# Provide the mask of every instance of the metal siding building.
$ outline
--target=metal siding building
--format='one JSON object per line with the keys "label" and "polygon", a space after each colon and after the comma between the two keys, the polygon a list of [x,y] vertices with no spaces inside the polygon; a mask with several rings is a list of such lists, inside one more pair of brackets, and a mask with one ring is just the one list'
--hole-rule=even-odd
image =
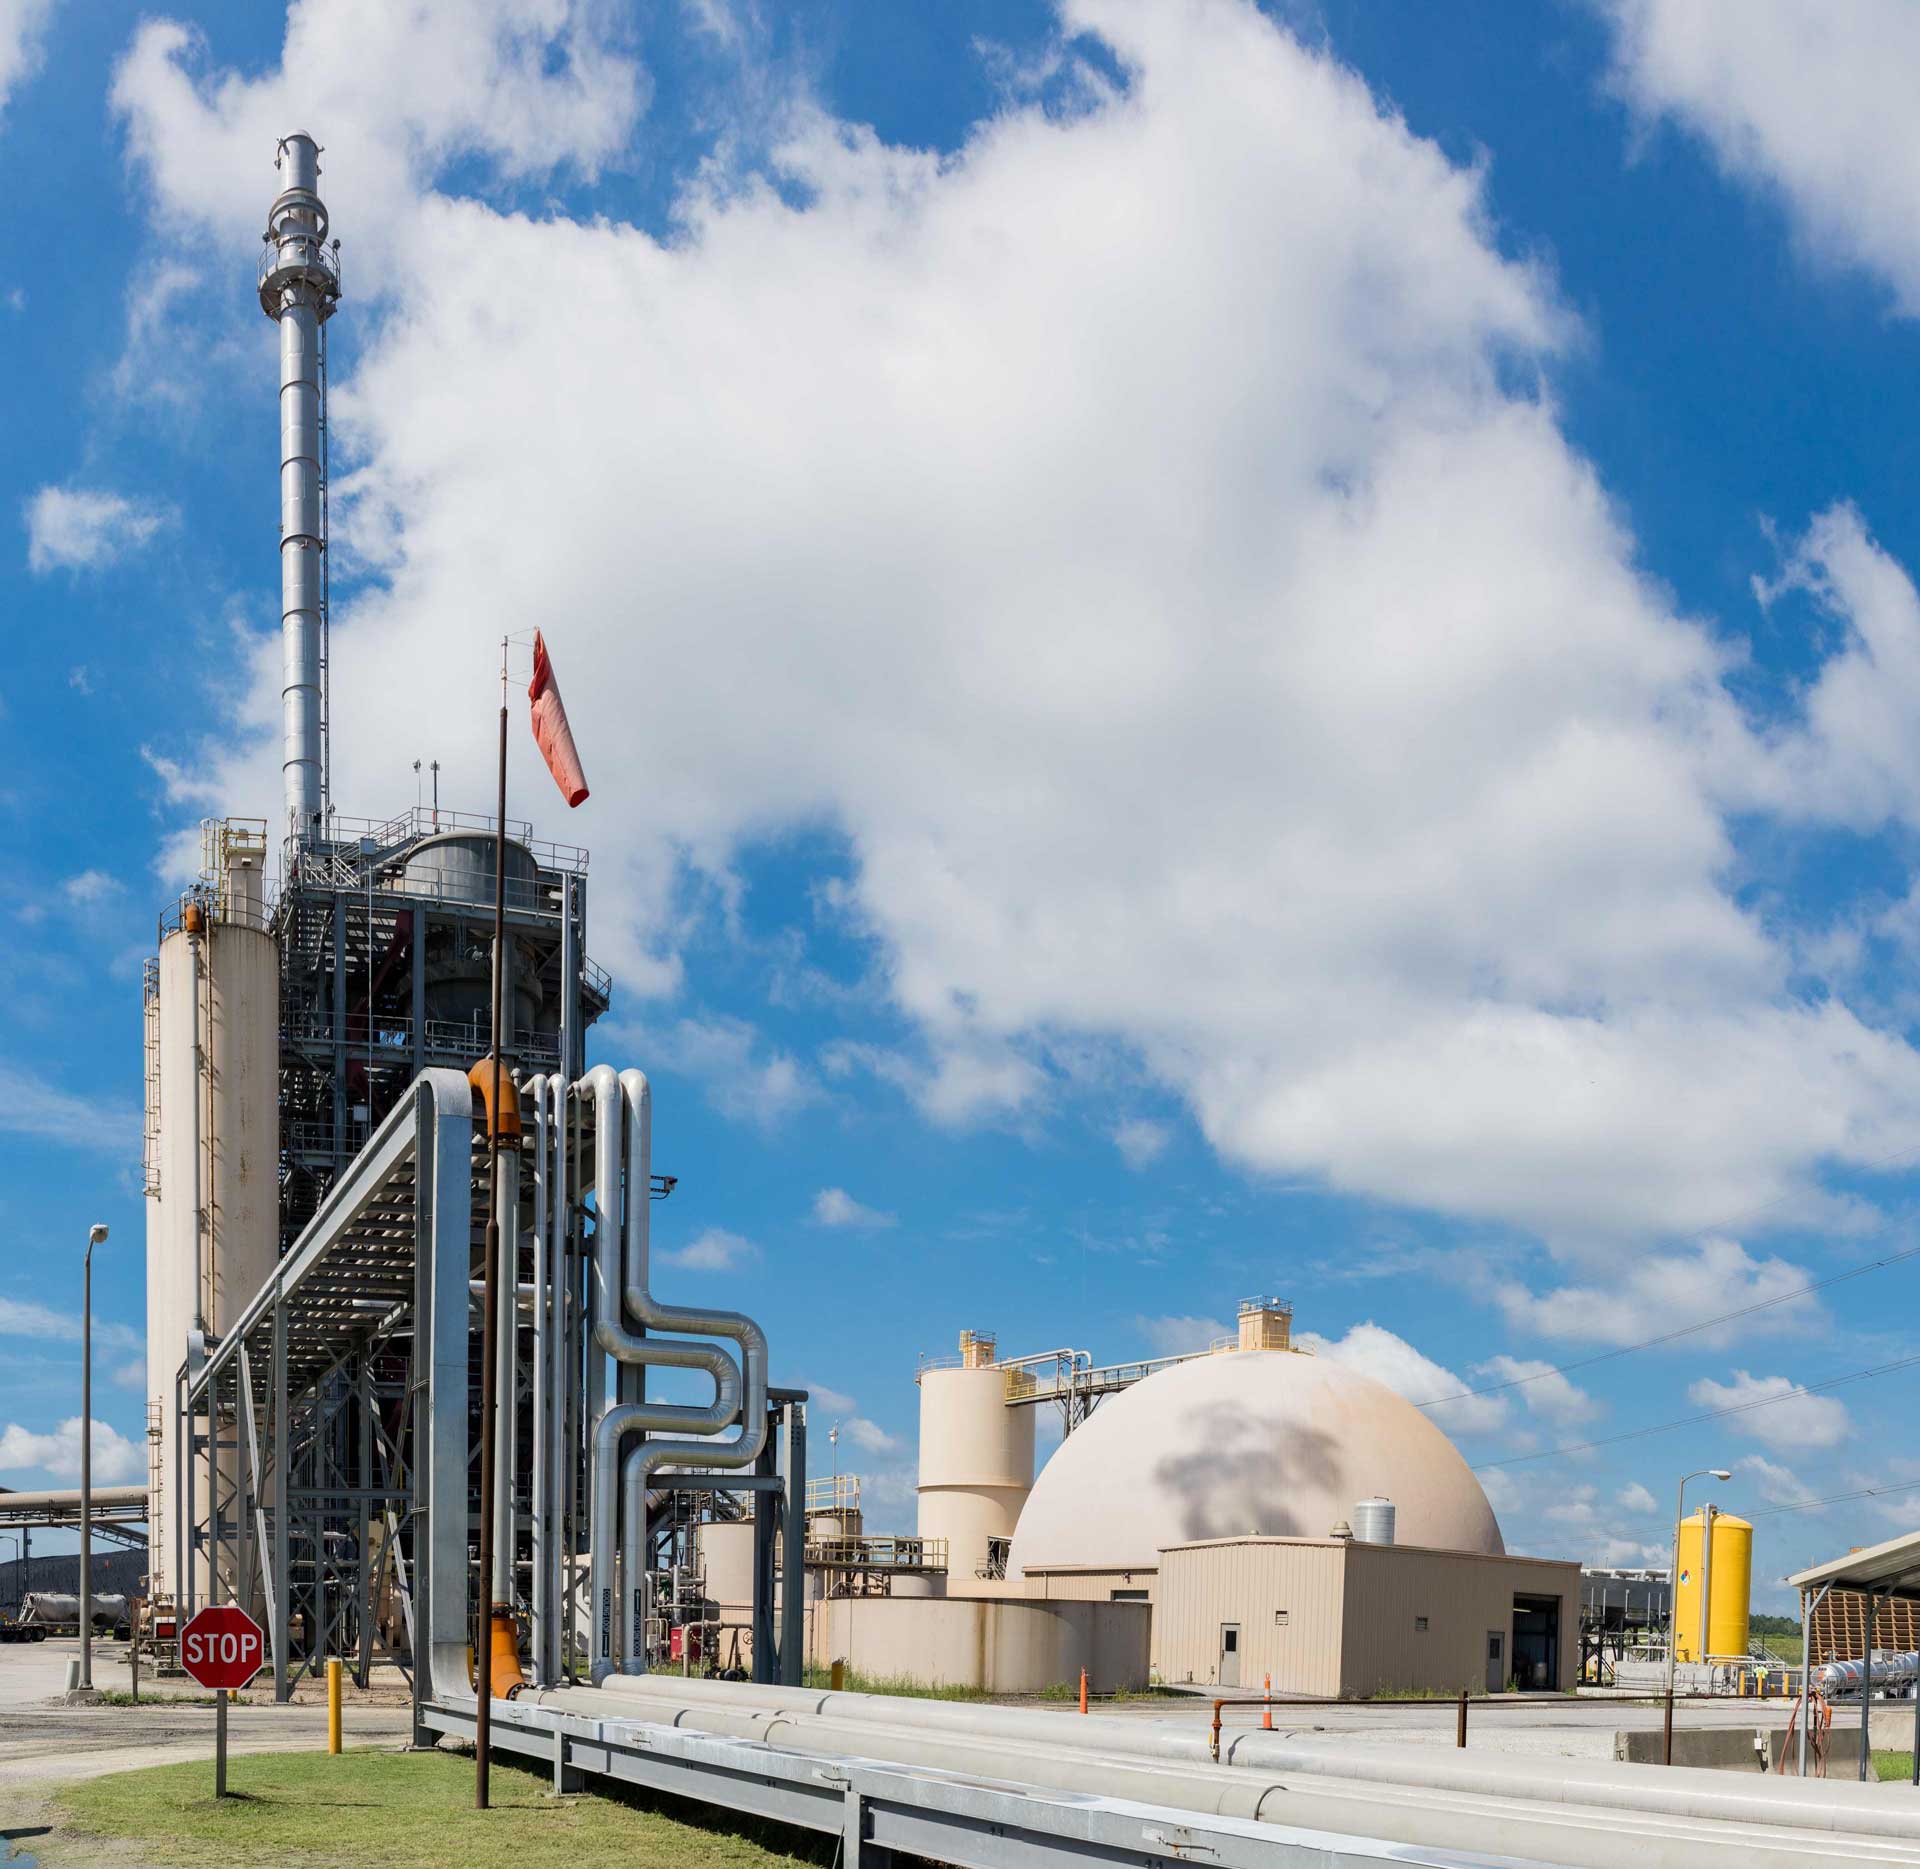
{"label": "metal siding building", "polygon": [[1556,1691],[1572,1687],[1578,1660],[1579,1567],[1577,1563],[1327,1539],[1313,1540],[1245,1537],[1175,1545],[1164,1550],[1156,1592],[1155,1661],[1162,1679],[1258,1690],[1269,1674],[1275,1691],[1312,1696],[1360,1696],[1387,1691],[1503,1688],[1516,1673],[1516,1650],[1529,1684]]}

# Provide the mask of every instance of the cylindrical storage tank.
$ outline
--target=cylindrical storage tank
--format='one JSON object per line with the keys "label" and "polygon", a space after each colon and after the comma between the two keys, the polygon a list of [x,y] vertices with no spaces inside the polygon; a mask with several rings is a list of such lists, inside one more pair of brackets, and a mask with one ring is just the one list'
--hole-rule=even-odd
{"label": "cylindrical storage tank", "polygon": [[920,1372],[918,1536],[945,1541],[951,1592],[962,1595],[987,1568],[989,1538],[1010,1539],[1034,1482],[1034,1410],[1007,1406],[1007,1372],[990,1362],[960,1367],[929,1367]]}
{"label": "cylindrical storage tank", "polygon": [[704,1571],[704,1595],[722,1607],[751,1606],[753,1595],[754,1549],[754,1525],[751,1519],[735,1521],[713,1521],[700,1525],[695,1532],[696,1549]]}
{"label": "cylindrical storage tank", "polygon": [[1748,1521],[1709,1505],[1682,1521],[1679,1538],[1679,1568],[1674,1597],[1674,1647],[1676,1661],[1695,1662],[1718,1657],[1746,1656],[1749,1644],[1752,1526]]}
{"label": "cylindrical storage tank", "polygon": [[1376,1496],[1357,1502],[1353,1509],[1351,1525],[1355,1541],[1378,1545],[1392,1545],[1395,1540],[1396,1508],[1390,1500]]}
{"label": "cylindrical storage tank", "polygon": [[[491,833],[451,832],[423,839],[409,850],[401,875],[390,885],[396,891],[469,906],[492,907],[495,895],[495,839]],[[538,863],[530,848],[511,838],[506,843],[506,907],[522,912],[545,904],[537,903]]]}
{"label": "cylindrical storage tank", "polygon": [[[454,1028],[466,1028],[466,1043],[482,1051],[489,1041],[492,1011],[491,931],[464,919],[425,916],[424,961],[424,1007],[431,1043],[443,1046],[461,1040]],[[412,848],[401,871],[387,884],[394,892],[470,908],[492,909],[495,890],[495,841],[490,835],[449,833],[424,839]],[[540,1030],[543,1022],[541,984],[510,928],[507,946],[508,1050],[517,1034]],[[510,915],[557,906],[541,899],[537,859],[524,844],[507,841],[505,905]]]}
{"label": "cylindrical storage tank", "polygon": [[[279,975],[276,945],[266,928],[256,878],[240,886],[187,900],[162,936],[150,1026],[154,1055],[149,1076],[149,1132],[156,1138],[147,1232],[147,1383],[150,1421],[157,1426],[149,1473],[149,1595],[178,1598],[176,1511],[182,1491],[175,1468],[174,1382],[196,1330],[218,1337],[230,1329],[272,1273],[278,1257],[278,1094]],[[204,1510],[209,1494],[204,1461],[194,1480],[195,1510]],[[196,1602],[208,1599],[203,1565],[193,1579]],[[234,1454],[227,1452],[221,1466],[231,1485]]]}
{"label": "cylindrical storage tank", "polygon": [[916,1572],[904,1572],[890,1580],[890,1592],[893,1597],[922,1599],[945,1596],[947,1578],[936,1573]]}

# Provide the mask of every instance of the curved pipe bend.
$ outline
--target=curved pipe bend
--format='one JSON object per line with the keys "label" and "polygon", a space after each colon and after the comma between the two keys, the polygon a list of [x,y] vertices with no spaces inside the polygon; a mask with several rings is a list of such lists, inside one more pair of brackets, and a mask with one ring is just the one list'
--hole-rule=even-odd
{"label": "curved pipe bend", "polygon": [[[714,1379],[714,1397],[706,1406],[639,1401],[609,1406],[596,1424],[592,1460],[593,1506],[590,1561],[594,1627],[591,1677],[597,1686],[613,1672],[645,1673],[645,1620],[646,1482],[665,1463],[735,1469],[757,1460],[766,1440],[767,1345],[759,1326],[742,1313],[663,1305],[650,1291],[651,1091],[643,1072],[595,1066],[576,1087],[593,1100],[596,1138],[596,1192],[594,1338],[596,1347],[626,1366],[702,1368]],[[630,1579],[621,1660],[615,1661],[613,1543],[617,1518]],[[741,1430],[732,1440],[686,1439],[644,1443],[621,1456],[626,1439],[637,1433],[713,1434],[737,1421]],[[711,1333],[739,1344],[739,1362],[720,1343],[648,1336],[647,1330]],[[621,1222],[623,1168],[626,1198]]]}

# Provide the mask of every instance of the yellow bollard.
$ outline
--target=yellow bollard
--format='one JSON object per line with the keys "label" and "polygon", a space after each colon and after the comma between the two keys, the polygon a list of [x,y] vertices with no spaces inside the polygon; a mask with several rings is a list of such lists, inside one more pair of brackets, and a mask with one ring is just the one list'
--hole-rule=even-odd
{"label": "yellow bollard", "polygon": [[844,1683],[844,1660],[835,1659],[830,1666],[830,1690],[837,1693],[843,1691]]}
{"label": "yellow bollard", "polygon": [[342,1684],[343,1664],[339,1658],[330,1658],[326,1665],[327,1691],[327,1749],[330,1755],[338,1755],[342,1749]]}

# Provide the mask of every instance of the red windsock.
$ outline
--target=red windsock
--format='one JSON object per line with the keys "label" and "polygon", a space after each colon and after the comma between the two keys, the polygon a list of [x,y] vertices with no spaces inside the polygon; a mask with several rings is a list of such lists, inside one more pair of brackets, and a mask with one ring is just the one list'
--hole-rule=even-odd
{"label": "red windsock", "polygon": [[532,731],[544,760],[569,807],[578,807],[590,794],[542,634],[536,630],[533,678],[529,688]]}

